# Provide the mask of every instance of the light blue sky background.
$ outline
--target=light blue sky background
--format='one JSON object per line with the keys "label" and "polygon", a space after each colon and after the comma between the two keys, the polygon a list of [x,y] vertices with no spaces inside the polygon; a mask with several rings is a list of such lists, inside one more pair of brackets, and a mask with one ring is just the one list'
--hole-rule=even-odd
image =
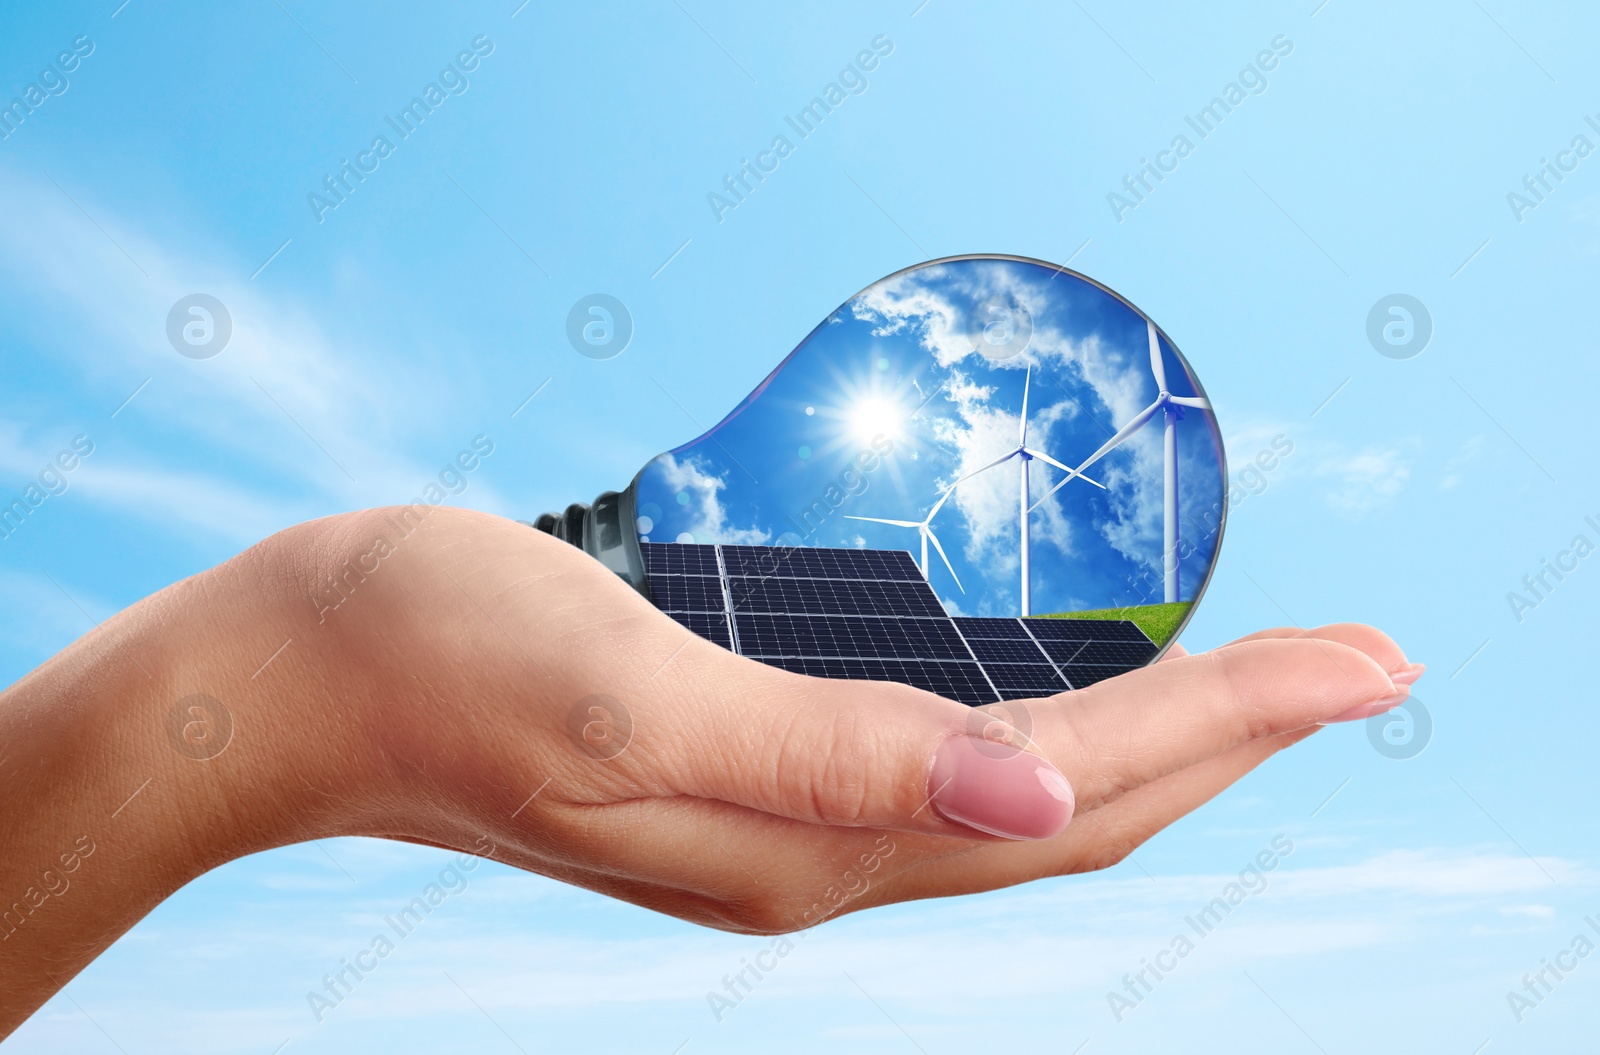
{"label": "light blue sky background", "polygon": [[[107,0],[0,15],[0,87],[8,98],[81,33],[96,43],[70,82],[0,145],[1,471],[8,496],[80,433],[96,451],[0,550],[0,665],[12,680],[121,607],[304,517],[411,498],[479,433],[496,447],[454,502],[523,517],[623,485],[646,460],[719,420],[820,318],[865,284],[918,260],[978,250],[1069,261],[1149,311],[1191,359],[1214,401],[1236,470],[1283,435],[1294,448],[1233,511],[1216,578],[1184,642],[1200,649],[1264,625],[1362,618],[1386,628],[1431,669],[1415,693],[1433,717],[1431,743],[1412,760],[1386,758],[1359,727],[1334,728],[1272,764],[1105,875],[848,918],[817,931],[723,1024],[703,997],[761,943],[700,930],[487,864],[320,1026],[303,995],[444,866],[436,852],[357,840],[291,848],[222,868],[165,903],[17,1033],[11,1051],[459,1050],[711,1051],[1193,1050],[1543,1052],[1587,1045],[1600,978],[1592,957],[1518,1024],[1504,996],[1600,910],[1593,650],[1600,556],[1590,556],[1519,622],[1506,595],[1600,521],[1592,435],[1600,158],[1588,157],[1518,222],[1506,196],[1579,134],[1600,145],[1594,16],[1582,6],[1482,2],[1176,5],[837,4],[788,12],[694,0],[628,6],[463,3],[435,13],[289,1],[174,7]],[[1119,1024],[1104,996],[1279,833],[1295,844],[1270,883]],[[480,33],[496,47],[443,106],[319,225],[305,198]],[[881,33],[895,48],[746,201],[717,219],[706,198]],[[568,308],[595,291],[621,298],[636,322],[629,348],[604,362],[577,355],[564,336]],[[195,291],[221,298],[235,321],[229,348],[208,361],[178,356],[164,334],[170,306]],[[1431,344],[1409,360],[1380,356],[1365,333],[1373,304],[1393,292],[1420,298],[1434,322]],[[1281,33],[1295,46],[1207,139],[1185,124]],[[1181,133],[1195,148],[1138,207],[1115,219],[1106,194]]]}

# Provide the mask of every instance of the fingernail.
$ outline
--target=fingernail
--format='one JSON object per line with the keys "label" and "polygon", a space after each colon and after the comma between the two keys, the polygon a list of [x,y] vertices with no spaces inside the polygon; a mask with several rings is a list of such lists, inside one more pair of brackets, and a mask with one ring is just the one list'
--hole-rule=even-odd
{"label": "fingernail", "polygon": [[1047,839],[1065,829],[1073,816],[1075,801],[1070,783],[1049,761],[1027,752],[1004,755],[979,749],[977,738],[954,734],[938,744],[928,781],[931,806],[944,819],[988,834],[1015,840]]}
{"label": "fingernail", "polygon": [[1399,671],[1390,675],[1391,680],[1395,685],[1408,687],[1416,682],[1425,671],[1426,665],[1419,663],[1413,663]]}
{"label": "fingernail", "polygon": [[1317,724],[1322,725],[1361,720],[1384,713],[1409,700],[1409,692],[1402,692],[1373,702],[1362,704],[1323,720]]}

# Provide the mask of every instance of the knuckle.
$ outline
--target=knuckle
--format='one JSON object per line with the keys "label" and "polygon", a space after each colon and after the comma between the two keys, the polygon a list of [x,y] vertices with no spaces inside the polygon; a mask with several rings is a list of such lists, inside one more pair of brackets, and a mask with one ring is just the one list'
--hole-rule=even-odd
{"label": "knuckle", "polygon": [[1135,847],[1104,842],[1085,852],[1078,858],[1077,868],[1084,872],[1096,872],[1112,868],[1126,859]]}
{"label": "knuckle", "polygon": [[[1216,690],[1207,694],[1211,701],[1211,710],[1218,723],[1229,727],[1238,741],[1253,740],[1279,731],[1270,708],[1263,706],[1264,686],[1279,683],[1279,678],[1270,672],[1284,673],[1284,662],[1298,663],[1306,652],[1317,647],[1313,642],[1286,639],[1251,643],[1238,649],[1220,650],[1210,655],[1211,672],[1217,684]],[[1294,690],[1300,680],[1299,676],[1291,676],[1275,691]]]}
{"label": "knuckle", "polygon": [[740,899],[725,904],[725,920],[729,928],[745,934],[769,937],[792,932],[798,929],[800,925],[784,902],[767,896]]}
{"label": "knuckle", "polygon": [[783,785],[779,792],[786,800],[805,805],[812,817],[819,823],[852,826],[865,822],[877,791],[872,767],[860,764],[864,751],[868,751],[877,731],[861,708],[841,706],[823,721],[799,716],[777,737],[774,747],[779,761],[775,771]]}
{"label": "knuckle", "polygon": [[1080,853],[1077,858],[1079,869],[1086,872],[1106,870],[1123,862],[1163,827],[1159,821],[1141,819],[1109,828],[1100,827],[1092,844]]}

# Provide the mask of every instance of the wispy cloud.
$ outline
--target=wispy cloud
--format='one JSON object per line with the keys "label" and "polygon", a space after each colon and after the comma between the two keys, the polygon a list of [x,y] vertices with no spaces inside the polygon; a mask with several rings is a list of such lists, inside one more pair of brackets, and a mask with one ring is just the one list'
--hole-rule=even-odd
{"label": "wispy cloud", "polygon": [[[946,391],[957,415],[943,420],[937,437],[953,456],[955,467],[946,485],[974,471],[1016,445],[1022,378],[1008,379],[1004,374],[1022,374],[1030,364],[1043,364],[1054,376],[1083,381],[1070,392],[1049,383],[1038,370],[1030,394],[1028,444],[1074,466],[1148,405],[1155,392],[1144,341],[1114,347],[1108,334],[1092,332],[1074,339],[1062,330],[1048,283],[1004,262],[953,269],[920,270],[872,287],[849,305],[854,317],[872,324],[877,335],[912,333],[949,373]],[[1110,514],[1093,526],[1125,557],[1142,563],[1160,550],[1163,467],[1160,428],[1149,427],[1124,442],[1118,455],[1099,462],[1091,474],[1106,485]],[[1018,567],[1018,470],[1009,464],[966,482],[953,501],[970,526],[964,554],[1001,582]],[[966,304],[987,302],[992,297],[1020,305],[1031,318],[1032,332],[1026,354],[992,361],[979,352],[970,332]],[[1073,522],[1064,505],[1083,484],[1075,482],[1035,513],[1033,544],[1054,546],[1066,557],[1074,552]],[[1215,467],[1202,465],[1186,429],[1180,447],[1180,481],[1213,479]],[[1041,496],[1061,478],[1061,472],[1037,461],[1030,469],[1030,492]],[[1086,433],[1097,443],[1067,443],[1069,437]],[[1085,406],[1076,394],[1086,389],[1093,399]]]}
{"label": "wispy cloud", "polygon": [[[771,535],[763,529],[734,527],[720,496],[727,486],[726,479],[714,471],[701,460],[691,456],[680,458],[672,454],[666,454],[655,460],[654,470],[667,493],[677,495],[690,512],[688,533],[694,542],[757,545],[771,542]],[[663,542],[679,541],[675,539],[657,539]]]}
{"label": "wispy cloud", "polygon": [[54,580],[43,572],[0,570],[0,594],[7,602],[0,606],[0,632],[13,650],[23,653],[47,656],[59,650],[117,611],[120,606],[107,600],[71,581]]}
{"label": "wispy cloud", "polygon": [[1338,452],[1324,450],[1314,469],[1315,474],[1324,479],[1322,491],[1326,504],[1336,512],[1354,518],[1362,517],[1389,505],[1411,480],[1410,460],[1397,448],[1369,447],[1355,452]]}
{"label": "wispy cloud", "polygon": [[[598,1014],[644,1015],[705,1039],[720,1035],[705,997],[771,941],[704,930],[501,866],[484,863],[318,1026],[304,996],[387,925],[382,919],[414,896],[450,858],[443,851],[342,838],[326,845],[360,880],[345,892],[284,884],[287,876],[327,877],[316,849],[296,846],[217,873],[209,899],[187,890],[188,908],[151,916],[118,944],[185,949],[134,980],[114,972],[91,972],[71,984],[73,994],[127,1045],[174,1051],[269,1050],[282,1037],[307,1050],[338,1050],[355,1035],[403,1038],[413,1030],[481,1020],[484,1011],[513,1031],[536,1022],[590,1029]],[[920,1029],[982,1026],[995,1001],[1043,1000],[1085,1028],[1110,1028],[1104,994],[1188,925],[1183,921],[1238,877],[1227,871],[1147,875],[1117,872],[1047,881],[981,896],[898,905],[838,919],[802,937],[735,1013],[740,1024],[772,1024],[861,1002],[844,971]],[[1515,941],[1527,926],[1557,926],[1551,890],[1581,902],[1600,882],[1591,866],[1541,857],[1558,888],[1526,857],[1494,851],[1426,849],[1382,852],[1345,865],[1297,867],[1293,857],[1267,875],[1267,886],[1228,916],[1140,1016],[1181,1015],[1188,1000],[1217,998],[1247,970],[1312,970],[1329,963],[1368,964],[1375,950],[1408,957],[1500,921],[1477,941]],[[18,1036],[22,1043],[67,1042],[81,1017],[59,998]],[[1494,995],[1498,981],[1470,964],[1473,984]],[[1458,964],[1417,985],[1462,980]],[[476,1009],[441,974],[445,969],[471,993]]]}
{"label": "wispy cloud", "polygon": [[[448,407],[419,404],[417,392],[448,400],[404,359],[365,344],[293,298],[267,292],[248,278],[250,267],[190,234],[149,234],[82,190],[71,189],[76,206],[57,185],[12,171],[5,173],[10,209],[0,232],[0,265],[13,295],[43,303],[28,319],[70,320],[71,325],[34,333],[31,338],[74,367],[102,404],[107,419],[75,424],[96,437],[102,448],[82,476],[99,500],[142,515],[159,506],[165,522],[247,541],[308,513],[412,498],[437,469],[405,455]],[[213,359],[195,360],[178,355],[167,338],[167,315],[178,299],[200,290],[220,299],[232,317],[229,345]],[[132,447],[122,426],[137,420],[141,436],[160,438],[163,454]],[[496,509],[499,498],[478,480],[473,503]],[[201,467],[226,465],[227,481]],[[104,437],[120,433],[114,451]],[[440,465],[456,452],[438,451]]]}

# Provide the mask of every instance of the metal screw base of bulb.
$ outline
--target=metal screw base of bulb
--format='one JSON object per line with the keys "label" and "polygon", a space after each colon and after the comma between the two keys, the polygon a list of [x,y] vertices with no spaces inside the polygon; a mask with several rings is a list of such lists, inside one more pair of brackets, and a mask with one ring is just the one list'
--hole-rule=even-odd
{"label": "metal screw base of bulb", "polygon": [[544,513],[529,525],[568,542],[594,557],[647,598],[651,597],[642,553],[635,528],[636,520],[634,488],[631,483],[623,492],[608,491],[596,498],[592,504],[573,503],[562,513]]}

